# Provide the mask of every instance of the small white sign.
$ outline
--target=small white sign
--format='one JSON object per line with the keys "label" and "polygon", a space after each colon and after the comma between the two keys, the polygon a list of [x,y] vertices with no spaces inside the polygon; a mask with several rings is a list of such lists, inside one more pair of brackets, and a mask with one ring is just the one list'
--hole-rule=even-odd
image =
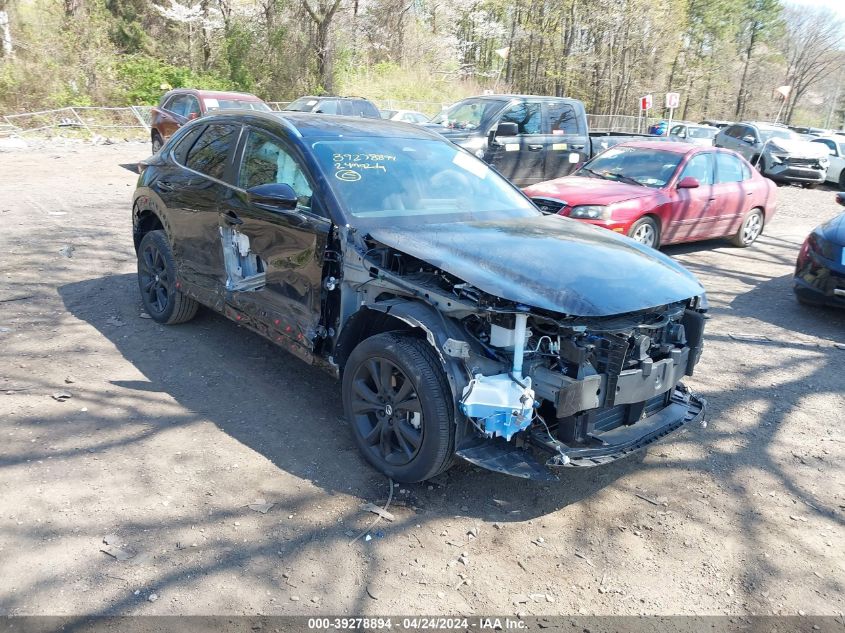
{"label": "small white sign", "polygon": [[665,102],[667,108],[673,109],[678,107],[680,102],[680,93],[669,92],[671,93],[666,93],[666,97]]}

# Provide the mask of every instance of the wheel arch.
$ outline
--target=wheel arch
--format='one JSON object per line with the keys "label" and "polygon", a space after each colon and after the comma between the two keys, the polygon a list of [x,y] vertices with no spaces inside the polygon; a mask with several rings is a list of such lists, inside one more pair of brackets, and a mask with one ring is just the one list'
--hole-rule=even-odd
{"label": "wheel arch", "polygon": [[136,253],[137,253],[140,243],[144,236],[149,232],[155,230],[163,230],[168,233],[164,223],[157,213],[153,210],[136,205],[135,214],[135,219],[133,225],[133,240]]}
{"label": "wheel arch", "polygon": [[346,363],[353,349],[363,340],[381,333],[391,331],[403,331],[426,340],[434,350],[440,360],[447,377],[454,396],[460,394],[468,382],[468,375],[457,359],[445,353],[443,348],[449,338],[461,341],[465,339],[465,335],[455,322],[427,304],[418,301],[398,298],[363,306],[347,320],[340,332],[336,348],[335,360],[342,374]]}

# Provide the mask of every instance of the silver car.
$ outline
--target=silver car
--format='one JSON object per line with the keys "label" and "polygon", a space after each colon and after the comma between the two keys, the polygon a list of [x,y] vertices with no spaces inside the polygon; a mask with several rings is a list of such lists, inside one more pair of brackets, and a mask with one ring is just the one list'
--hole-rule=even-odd
{"label": "silver car", "polygon": [[696,145],[709,147],[713,145],[714,138],[719,131],[719,128],[706,125],[687,123],[681,123],[673,125],[669,132],[669,136],[671,140],[690,143]]}
{"label": "silver car", "polygon": [[817,143],[809,142],[784,126],[769,123],[741,122],[727,127],[719,132],[715,139],[715,146],[731,149],[741,154],[764,175],[775,181],[800,183],[806,186],[814,186],[825,181],[827,168],[830,162],[827,148]]}

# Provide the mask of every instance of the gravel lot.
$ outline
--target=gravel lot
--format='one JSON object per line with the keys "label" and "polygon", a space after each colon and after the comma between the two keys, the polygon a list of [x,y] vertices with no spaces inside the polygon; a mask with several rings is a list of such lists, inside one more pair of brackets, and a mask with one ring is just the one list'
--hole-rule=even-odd
{"label": "gravel lot", "polygon": [[[135,175],[119,166],[147,157],[146,144],[41,148],[0,153],[0,569],[0,614],[412,614],[416,613],[511,614],[836,614],[845,611],[845,375],[845,313],[798,306],[789,282],[800,243],[813,226],[839,212],[831,190],[781,187],[779,211],[756,246],[743,250],[712,241],[667,250],[702,278],[712,306],[704,358],[689,385],[709,399],[709,426],[677,435],[637,457],[600,469],[566,471],[555,486],[521,481],[459,465],[437,484],[396,487],[391,507],[395,522],[380,521],[369,540],[350,541],[375,518],[360,505],[386,502],[390,484],[361,460],[342,418],[338,384],[269,343],[208,311],[184,326],[166,328],[140,316],[129,209]],[[134,556],[122,562],[102,552],[105,536]],[[247,507],[259,498],[274,504],[265,515]],[[73,396],[62,402],[51,397],[61,391]]]}

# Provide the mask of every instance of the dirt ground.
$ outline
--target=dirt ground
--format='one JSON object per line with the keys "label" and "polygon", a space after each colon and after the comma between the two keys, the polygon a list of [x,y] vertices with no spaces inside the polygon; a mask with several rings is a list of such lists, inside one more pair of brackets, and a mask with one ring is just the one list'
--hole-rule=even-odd
{"label": "dirt ground", "polygon": [[[779,212],[756,246],[742,251],[717,240],[667,250],[700,276],[712,306],[703,360],[689,385],[709,401],[709,424],[672,437],[642,455],[602,468],[563,472],[559,484],[541,485],[458,465],[437,483],[395,487],[391,508],[396,521],[382,521],[364,538],[351,542],[375,517],[360,505],[386,502],[390,485],[360,458],[342,417],[338,383],[256,336],[207,311],[184,326],[164,327],[141,317],[130,228],[130,198],[136,176],[120,166],[148,156],[146,144],[46,147],[0,154],[0,615],[141,614],[838,614],[845,611],[845,347],[845,313],[798,306],[789,281],[801,240],[815,225],[839,212],[830,189],[779,188]],[[120,561],[102,552],[104,537],[133,557]],[[260,498],[273,505],[265,515],[247,506]]]}

